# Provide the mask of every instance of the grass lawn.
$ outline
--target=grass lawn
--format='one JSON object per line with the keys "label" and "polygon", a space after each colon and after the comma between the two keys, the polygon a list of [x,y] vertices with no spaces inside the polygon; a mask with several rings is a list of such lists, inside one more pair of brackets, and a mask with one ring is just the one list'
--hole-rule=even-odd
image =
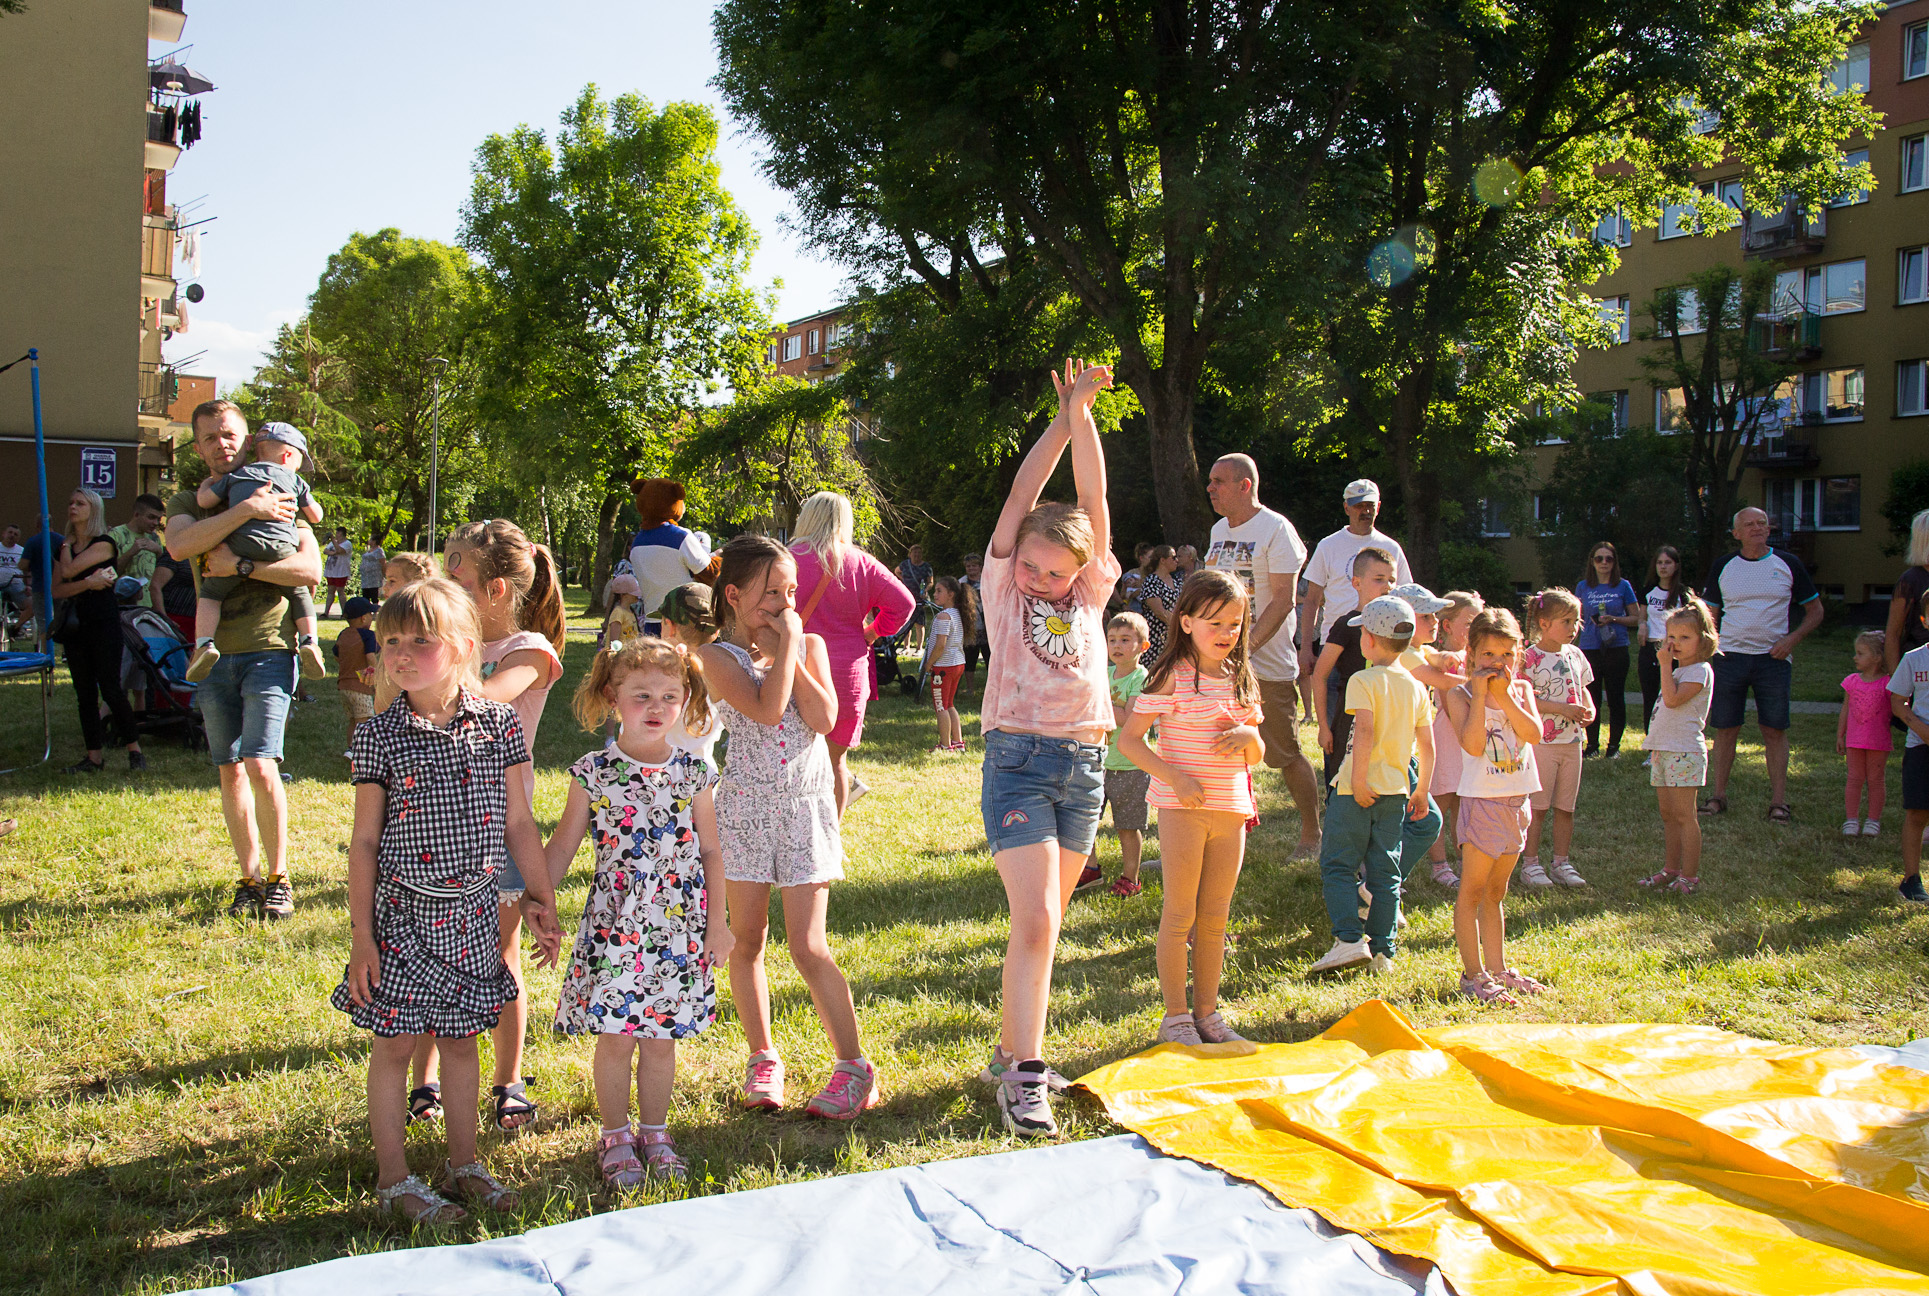
{"label": "grass lawn", "polygon": [[[0,914],[9,947],[0,986],[0,1213],[14,1222],[0,1244],[0,1287],[53,1292],[162,1292],[237,1279],[345,1254],[425,1242],[376,1209],[362,1093],[367,1040],[326,1004],[347,953],[344,877],[351,810],[338,705],[326,682],[294,714],[289,741],[297,917],[273,927],[223,917],[234,875],[206,756],[154,743],[147,774],[130,778],[116,753],[105,776],[83,779],[39,769],[0,778],[0,812],[22,822],[0,845]],[[1658,866],[1660,828],[1639,756],[1586,765],[1574,859],[1590,890],[1518,897],[1510,909],[1516,961],[1555,987],[1545,1000],[1495,1015],[1526,1020],[1699,1022],[1796,1044],[1900,1043],[1929,1031],[1929,915],[1898,900],[1899,758],[1891,761],[1887,833],[1873,845],[1840,842],[1842,763],[1833,753],[1833,716],[1794,717],[1793,828],[1767,824],[1760,749],[1747,729],[1730,815],[1708,823],[1703,892],[1684,901],[1643,894],[1634,882]],[[1002,894],[979,827],[977,761],[924,755],[936,735],[928,715],[894,694],[875,707],[856,766],[873,790],[848,821],[850,879],[834,890],[829,925],[885,1088],[885,1103],[850,1127],[733,1108],[745,1047],[732,1018],[683,1050],[672,1127],[693,1166],[692,1193],[713,1193],[1010,1148],[975,1073],[993,1036],[1004,933]],[[1262,816],[1235,905],[1226,1015],[1252,1039],[1289,1042],[1314,1035],[1362,999],[1379,995],[1425,1025],[1474,1020],[1484,1011],[1455,997],[1450,898],[1423,877],[1410,887],[1412,925],[1393,975],[1310,985],[1300,971],[1329,944],[1313,863],[1284,864],[1297,820],[1276,778],[1261,775]],[[525,1188],[523,1211],[457,1228],[451,1240],[475,1240],[655,1199],[658,1189],[611,1201],[594,1170],[590,1046],[549,1035],[558,974],[533,974],[531,1070],[541,1126],[511,1141],[485,1136],[485,1155],[501,1178]],[[1146,1047],[1160,1015],[1152,952],[1160,895],[1155,883],[1137,900],[1079,899],[1066,920],[1048,1056],[1069,1076]],[[575,635],[538,744],[538,816],[547,830],[564,803],[564,766],[595,744],[570,721],[566,700],[593,647]],[[773,940],[776,1024],[798,1098],[823,1081],[830,1058],[805,992]],[[0,684],[0,764],[39,735],[33,685]],[[1847,635],[1834,633],[1801,653],[1804,692],[1823,700],[1847,668]],[[63,676],[55,697],[57,762],[79,757],[73,694]],[[1093,1103],[1074,1100],[1060,1107],[1068,1139],[1118,1132]],[[410,1134],[416,1169],[440,1165],[439,1126]],[[561,897],[567,931],[581,912],[588,851]],[[1100,859],[1115,871],[1117,842],[1105,837]]]}

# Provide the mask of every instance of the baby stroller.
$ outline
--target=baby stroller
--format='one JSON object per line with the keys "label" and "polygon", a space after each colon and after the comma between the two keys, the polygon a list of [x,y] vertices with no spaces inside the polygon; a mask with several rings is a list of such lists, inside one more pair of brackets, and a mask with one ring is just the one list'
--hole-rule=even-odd
{"label": "baby stroller", "polygon": [[915,673],[906,673],[899,664],[899,654],[908,644],[914,630],[921,627],[927,631],[937,612],[934,604],[920,603],[904,626],[895,634],[877,639],[872,646],[879,693],[895,682],[905,696],[916,699],[922,695],[928,679],[930,635],[926,632],[924,639],[926,650]]}
{"label": "baby stroller", "polygon": [[171,620],[148,607],[130,606],[120,609],[125,651],[124,673],[131,687],[145,688],[147,707],[135,714],[140,733],[177,733],[184,745],[194,750],[207,747],[205,725],[195,704],[196,686],[184,679],[189,653]]}

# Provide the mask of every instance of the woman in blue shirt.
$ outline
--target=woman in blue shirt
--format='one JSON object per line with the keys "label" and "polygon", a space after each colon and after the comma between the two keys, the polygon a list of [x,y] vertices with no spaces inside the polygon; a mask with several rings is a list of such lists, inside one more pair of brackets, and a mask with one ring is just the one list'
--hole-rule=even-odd
{"label": "woman in blue shirt", "polygon": [[1597,718],[1587,727],[1586,756],[1598,755],[1600,717],[1605,711],[1610,725],[1606,757],[1617,759],[1626,720],[1625,690],[1630,661],[1629,630],[1639,624],[1641,604],[1631,584],[1620,575],[1617,550],[1611,542],[1602,541],[1591,548],[1584,579],[1574,588],[1583,610],[1580,634],[1576,641],[1594,672],[1589,688]]}

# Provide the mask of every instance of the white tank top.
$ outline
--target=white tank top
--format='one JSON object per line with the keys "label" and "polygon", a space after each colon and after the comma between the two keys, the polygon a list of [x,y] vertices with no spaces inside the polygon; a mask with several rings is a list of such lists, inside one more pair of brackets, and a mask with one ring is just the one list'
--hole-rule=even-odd
{"label": "white tank top", "polygon": [[[1522,741],[1503,710],[1488,704],[1484,714],[1486,736],[1480,754],[1463,756],[1457,795],[1484,799],[1512,798],[1538,791],[1540,787],[1533,743]],[[1524,709],[1533,697],[1531,685],[1524,679],[1517,678],[1509,682],[1508,691]],[[1471,707],[1472,695],[1467,685],[1454,689],[1454,694]]]}

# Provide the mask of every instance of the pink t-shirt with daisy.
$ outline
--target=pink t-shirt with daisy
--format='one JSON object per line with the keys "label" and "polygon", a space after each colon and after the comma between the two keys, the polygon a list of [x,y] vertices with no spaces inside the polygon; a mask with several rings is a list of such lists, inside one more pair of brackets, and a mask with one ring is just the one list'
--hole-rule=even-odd
{"label": "pink t-shirt with daisy", "polygon": [[1101,744],[1114,727],[1103,626],[1106,602],[1122,568],[1110,551],[1097,554],[1076,576],[1066,599],[1057,604],[1025,595],[1015,583],[1015,554],[1001,559],[986,553],[980,591],[990,657],[981,714],[981,731],[1006,730]]}

